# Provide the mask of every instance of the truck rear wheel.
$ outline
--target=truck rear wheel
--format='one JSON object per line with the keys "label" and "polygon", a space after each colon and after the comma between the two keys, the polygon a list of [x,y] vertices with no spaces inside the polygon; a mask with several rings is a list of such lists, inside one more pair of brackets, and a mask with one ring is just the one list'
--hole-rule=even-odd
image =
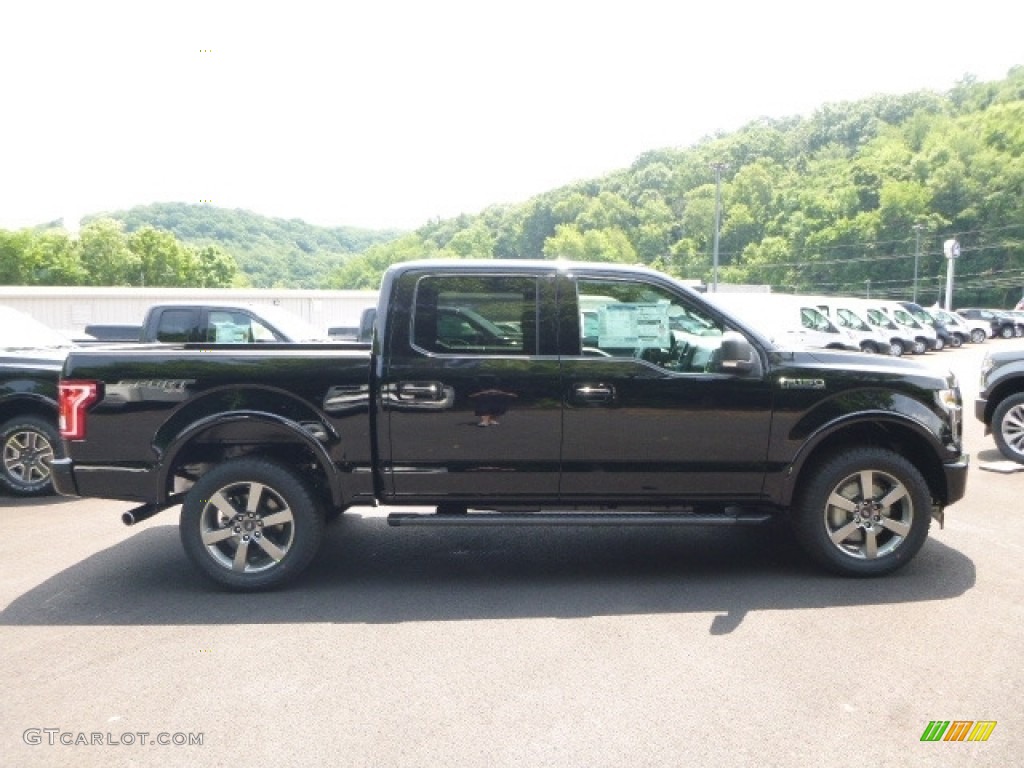
{"label": "truck rear wheel", "polygon": [[930,525],[930,494],[923,476],[908,460],[889,450],[876,447],[865,447],[836,455],[817,468],[799,494],[793,512],[795,534],[806,552],[816,561],[827,569],[844,576],[880,576],[896,570],[911,560],[923,545]]}
{"label": "truck rear wheel", "polygon": [[15,495],[28,497],[53,494],[51,463],[55,457],[62,455],[60,439],[55,425],[40,417],[33,416],[11,418],[0,427],[0,485]]}
{"label": "truck rear wheel", "polygon": [[190,490],[182,506],[180,521],[180,536],[188,558],[207,576],[219,584],[235,590],[257,590],[279,586],[304,571],[318,550],[324,533],[324,512],[317,499],[300,476],[286,466],[261,458],[243,458],[222,464],[201,477]]}

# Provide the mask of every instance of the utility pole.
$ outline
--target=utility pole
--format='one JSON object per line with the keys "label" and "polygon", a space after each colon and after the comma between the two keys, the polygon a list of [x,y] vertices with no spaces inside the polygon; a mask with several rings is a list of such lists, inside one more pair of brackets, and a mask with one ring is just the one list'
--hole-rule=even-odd
{"label": "utility pole", "polygon": [[717,292],[718,282],[719,252],[720,219],[721,215],[721,175],[724,170],[728,168],[728,164],[720,163],[714,163],[710,166],[715,172],[716,193],[715,200],[715,217],[713,247],[713,271],[712,292]]}
{"label": "utility pole", "polygon": [[921,224],[912,225],[916,235],[916,242],[913,279],[913,294],[912,301],[917,304],[918,288],[918,273],[920,253],[921,232],[925,227]]}
{"label": "utility pole", "polygon": [[947,239],[944,243],[944,253],[947,259],[947,278],[945,302],[944,307],[947,312],[952,312],[952,298],[954,279],[954,268],[955,260],[961,255],[961,250],[959,242],[955,239]]}

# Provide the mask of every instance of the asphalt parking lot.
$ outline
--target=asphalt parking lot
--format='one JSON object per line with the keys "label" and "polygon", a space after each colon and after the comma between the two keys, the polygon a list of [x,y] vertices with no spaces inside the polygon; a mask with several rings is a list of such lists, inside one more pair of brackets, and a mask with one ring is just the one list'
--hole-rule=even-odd
{"label": "asphalt parking lot", "polygon": [[[320,556],[300,582],[285,591],[253,595],[220,593],[194,573],[179,547],[174,509],[130,529],[118,522],[127,505],[101,500],[0,498],[5,535],[0,585],[3,696],[0,701],[0,763],[12,766],[224,765],[461,766],[1007,766],[1019,764],[1024,742],[1023,689],[1024,595],[1022,584],[1024,472],[1000,472],[1001,458],[972,415],[978,368],[984,349],[1023,342],[994,342],[928,355],[925,364],[955,369],[964,392],[967,449],[973,455],[967,492],[909,567],[888,578],[858,582],[824,575],[806,563],[785,534],[777,530],[555,529],[389,529],[380,515],[344,517],[330,527]],[[931,721],[996,722],[987,741],[922,742]]]}

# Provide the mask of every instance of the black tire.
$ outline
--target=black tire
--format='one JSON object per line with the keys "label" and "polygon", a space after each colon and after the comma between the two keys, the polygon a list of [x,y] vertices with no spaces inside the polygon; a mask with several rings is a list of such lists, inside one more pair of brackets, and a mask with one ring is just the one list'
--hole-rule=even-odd
{"label": "black tire", "polygon": [[915,339],[912,349],[913,354],[918,355],[927,353],[928,346],[925,340],[921,339]]}
{"label": "black tire", "polygon": [[876,354],[878,350],[877,346],[871,342],[863,342],[860,346],[860,352],[867,354]]}
{"label": "black tire", "polygon": [[942,351],[945,347],[945,340],[941,336],[937,336],[935,342],[934,347],[934,351]]}
{"label": "black tire", "polygon": [[892,340],[890,343],[889,352],[890,356],[899,357],[903,356],[905,352],[905,348],[902,342],[898,340]]}
{"label": "black tire", "polygon": [[971,341],[978,344],[982,343],[987,340],[987,335],[984,330],[979,328],[976,328],[971,331]]}
{"label": "black tire", "polygon": [[1015,330],[1012,326],[1006,325],[1008,326],[1002,326],[998,334],[1004,339],[1013,338],[1015,334]]}
{"label": "black tire", "polygon": [[991,426],[996,445],[1003,456],[1015,462],[1024,464],[1024,393],[1018,393],[1010,396],[1001,401],[994,411]]}
{"label": "black tire", "polygon": [[52,483],[51,466],[53,459],[64,455],[56,425],[39,416],[23,416],[10,419],[0,427],[0,486],[17,496],[30,497],[50,495],[54,492]]}
{"label": "black tire", "polygon": [[950,346],[955,349],[962,347],[964,342],[964,338],[958,334],[952,334],[950,340]]}
{"label": "black tire", "polygon": [[[816,468],[800,490],[794,506],[792,518],[797,539],[809,556],[826,569],[843,576],[870,577],[888,574],[903,566],[917,554],[926,539],[930,524],[931,500],[927,484],[919,471],[905,458],[887,449],[870,446],[847,451],[832,457]],[[868,495],[863,490],[865,479],[872,484]]]}
{"label": "black tire", "polygon": [[[180,521],[180,535],[185,552],[196,567],[218,584],[239,591],[261,590],[279,586],[301,573],[317,553],[324,533],[325,515],[317,497],[299,475],[286,466],[262,458],[242,458],[225,463],[208,472],[190,489],[182,506]],[[253,490],[258,488],[258,493],[253,500]]]}

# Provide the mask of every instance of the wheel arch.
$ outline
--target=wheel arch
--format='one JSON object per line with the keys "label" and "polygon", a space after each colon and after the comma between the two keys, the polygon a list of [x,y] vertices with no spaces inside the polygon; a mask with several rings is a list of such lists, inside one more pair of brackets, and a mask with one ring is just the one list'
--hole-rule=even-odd
{"label": "wheel arch", "polygon": [[896,417],[891,414],[875,414],[831,425],[818,431],[806,441],[790,466],[782,492],[782,502],[785,507],[791,506],[801,486],[820,466],[848,447],[871,445],[891,450],[906,457],[918,470],[926,480],[933,502],[945,505],[949,495],[941,458],[934,451],[934,437],[923,427],[912,420]]}
{"label": "wheel arch", "polygon": [[175,479],[182,475],[193,482],[212,467],[242,456],[263,457],[299,469],[325,502],[339,508],[347,507],[351,498],[335,468],[327,443],[333,439],[326,431],[318,437],[309,427],[277,414],[256,411],[237,411],[229,413],[208,416],[189,425],[167,444],[161,464],[158,484],[165,499],[175,492]]}
{"label": "wheel arch", "polygon": [[24,394],[0,399],[0,423],[4,423],[13,418],[32,415],[54,420],[55,425],[58,414],[58,407],[57,402],[45,396],[34,394]]}
{"label": "wheel arch", "polygon": [[986,401],[984,416],[984,423],[991,429],[993,416],[996,409],[1005,399],[1016,394],[1024,393],[1024,373],[1019,371],[1012,375],[1006,376],[991,386]]}

